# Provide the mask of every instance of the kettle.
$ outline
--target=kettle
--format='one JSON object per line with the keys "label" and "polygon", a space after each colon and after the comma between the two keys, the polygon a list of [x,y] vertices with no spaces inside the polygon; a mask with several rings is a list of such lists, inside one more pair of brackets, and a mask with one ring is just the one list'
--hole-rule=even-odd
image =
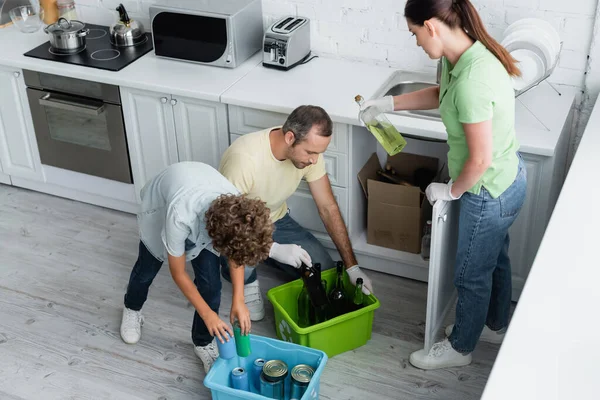
{"label": "kettle", "polygon": [[130,19],[126,10],[122,3],[116,9],[119,13],[119,20],[117,23],[110,27],[110,40],[113,45],[120,47],[125,47],[138,45],[147,42],[147,37],[145,34],[144,28],[141,22]]}

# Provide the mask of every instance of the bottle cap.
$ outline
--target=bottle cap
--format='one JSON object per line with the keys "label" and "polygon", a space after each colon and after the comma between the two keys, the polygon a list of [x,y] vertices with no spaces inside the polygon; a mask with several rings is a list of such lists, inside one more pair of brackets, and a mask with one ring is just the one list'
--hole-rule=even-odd
{"label": "bottle cap", "polygon": [[357,282],[356,280],[357,285],[359,284],[363,284],[363,279],[361,278],[357,278]]}

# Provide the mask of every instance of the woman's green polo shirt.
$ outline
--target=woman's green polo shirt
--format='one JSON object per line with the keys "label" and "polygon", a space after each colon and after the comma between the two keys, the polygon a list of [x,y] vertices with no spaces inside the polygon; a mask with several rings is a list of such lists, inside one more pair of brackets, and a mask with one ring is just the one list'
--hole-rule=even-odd
{"label": "woman's green polo shirt", "polygon": [[469,155],[463,123],[478,123],[492,119],[493,146],[492,151],[492,163],[481,178],[468,192],[479,194],[481,187],[485,187],[492,197],[497,198],[513,183],[518,170],[518,160],[517,151],[519,147],[514,128],[515,112],[515,95],[511,79],[501,62],[480,42],[476,41],[471,47],[464,52],[454,66],[444,57],[442,61],[442,73],[440,83],[440,113],[448,134],[448,165],[450,177],[454,180],[458,178]]}

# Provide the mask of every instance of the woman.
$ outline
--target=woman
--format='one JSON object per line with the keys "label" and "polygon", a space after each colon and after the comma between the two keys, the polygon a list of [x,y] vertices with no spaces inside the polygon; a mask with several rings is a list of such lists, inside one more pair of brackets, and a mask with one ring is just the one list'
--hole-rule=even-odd
{"label": "woman", "polygon": [[448,136],[448,167],[451,180],[448,184],[432,183],[425,192],[432,205],[436,200],[460,201],[459,233],[454,282],[458,292],[455,324],[446,329],[447,338],[433,346],[429,353],[422,350],[412,353],[409,362],[423,370],[468,365],[471,361],[471,354],[479,339],[500,343],[508,324],[511,296],[511,268],[508,253],[509,241],[508,230],[516,218],[524,202],[526,190],[526,171],[518,150],[514,127],[515,104],[511,77],[520,74],[511,55],[487,33],[477,12],[469,0],[407,0],[405,14],[410,32],[416,37],[417,43],[432,59],[442,59],[442,73],[439,87],[434,87],[394,97],[390,96],[366,102],[363,107],[375,106],[384,112],[399,110],[439,108]]}

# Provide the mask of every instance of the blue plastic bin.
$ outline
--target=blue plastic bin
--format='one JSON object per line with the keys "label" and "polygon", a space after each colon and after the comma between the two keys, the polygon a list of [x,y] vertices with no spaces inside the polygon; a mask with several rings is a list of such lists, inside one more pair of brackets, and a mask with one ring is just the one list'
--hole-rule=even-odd
{"label": "blue plastic bin", "polygon": [[[252,387],[251,392],[237,390],[232,387],[230,374],[234,367],[243,367],[250,373],[252,364],[256,358],[262,358],[266,360],[278,359],[284,361],[288,366],[289,372],[297,364],[307,364],[315,369],[314,375],[304,395],[301,400],[315,400],[319,398],[320,378],[328,358],[328,356],[322,351],[275,339],[254,335],[250,335],[252,354],[246,358],[235,357],[228,360],[220,358],[215,362],[204,380],[204,385],[210,389],[214,400],[230,400],[247,399],[264,400],[268,398],[261,395]],[[289,373],[286,385],[289,389]],[[289,399],[289,390],[286,394],[286,400]]]}

